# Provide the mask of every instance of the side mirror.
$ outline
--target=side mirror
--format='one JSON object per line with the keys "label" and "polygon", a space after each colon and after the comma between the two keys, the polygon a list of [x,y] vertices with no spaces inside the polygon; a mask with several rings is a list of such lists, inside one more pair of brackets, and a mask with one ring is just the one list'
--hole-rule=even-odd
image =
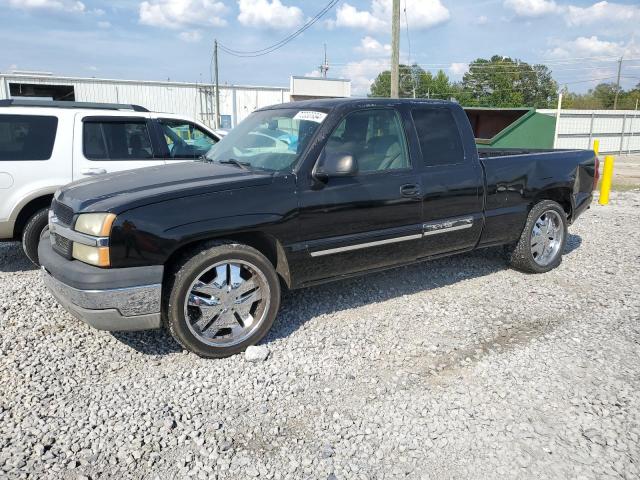
{"label": "side mirror", "polygon": [[330,177],[347,177],[356,175],[358,172],[358,167],[357,162],[353,155],[349,153],[340,152],[330,153],[323,153],[323,159],[316,171],[314,176],[325,183]]}

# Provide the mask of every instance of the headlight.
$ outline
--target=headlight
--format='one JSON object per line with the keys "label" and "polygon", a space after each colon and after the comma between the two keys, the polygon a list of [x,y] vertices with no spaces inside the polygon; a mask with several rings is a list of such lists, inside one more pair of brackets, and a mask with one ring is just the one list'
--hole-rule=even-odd
{"label": "headlight", "polygon": [[72,257],[82,262],[101,267],[108,267],[110,264],[109,247],[96,247],[85,245],[74,241],[72,251]]}
{"label": "headlight", "polygon": [[[87,213],[79,215],[75,223],[74,230],[94,237],[108,237],[116,215],[111,213]],[[110,264],[109,246],[90,246],[82,243],[74,242],[72,249],[72,257],[80,261],[93,265],[107,268]]]}
{"label": "headlight", "polygon": [[79,215],[76,221],[74,229],[79,232],[98,237],[105,237],[109,236],[112,225],[117,215],[110,213],[88,213]]}

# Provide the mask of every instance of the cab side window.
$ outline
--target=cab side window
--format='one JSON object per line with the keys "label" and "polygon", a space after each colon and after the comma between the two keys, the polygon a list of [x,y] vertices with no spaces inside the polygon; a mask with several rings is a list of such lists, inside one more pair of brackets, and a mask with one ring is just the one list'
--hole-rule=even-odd
{"label": "cab side window", "polygon": [[368,109],[351,113],[345,117],[332,133],[325,147],[325,152],[329,154],[351,154],[357,162],[359,173],[370,173],[397,170],[410,168],[410,164],[404,132],[399,115],[394,109]]}
{"label": "cab side window", "polygon": [[90,160],[130,160],[149,159],[153,158],[153,151],[146,121],[103,121],[85,120],[83,126],[83,148],[85,157]]}
{"label": "cab side window", "polygon": [[206,154],[212,146],[216,144],[218,140],[205,131],[192,123],[179,120],[164,119],[159,121],[160,127],[169,152],[169,157],[173,159],[196,159]]}
{"label": "cab side window", "polygon": [[420,145],[424,162],[428,166],[435,166],[457,164],[463,163],[465,158],[459,130],[450,111],[444,108],[432,108],[430,109],[414,109],[412,114]]}

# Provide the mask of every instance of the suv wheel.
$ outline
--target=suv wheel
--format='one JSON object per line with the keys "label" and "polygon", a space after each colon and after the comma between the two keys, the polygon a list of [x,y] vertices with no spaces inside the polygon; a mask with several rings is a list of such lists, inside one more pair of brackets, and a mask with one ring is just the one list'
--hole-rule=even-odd
{"label": "suv wheel", "polygon": [[185,348],[203,357],[212,358],[226,357],[242,351],[261,340],[269,330],[279,309],[280,297],[280,283],[272,263],[258,251],[248,246],[231,242],[212,242],[185,259],[178,267],[165,286],[163,313],[165,324],[173,337]]}
{"label": "suv wheel", "polygon": [[568,233],[566,215],[561,205],[554,201],[544,200],[534,205],[529,214],[519,241],[514,245],[505,247],[509,263],[514,267],[525,272],[536,273],[543,273],[555,268],[560,264]]}
{"label": "suv wheel", "polygon": [[38,247],[41,235],[48,224],[48,208],[40,209],[30,217],[23,230],[22,237],[22,243],[23,249],[27,257],[37,266],[39,266]]}

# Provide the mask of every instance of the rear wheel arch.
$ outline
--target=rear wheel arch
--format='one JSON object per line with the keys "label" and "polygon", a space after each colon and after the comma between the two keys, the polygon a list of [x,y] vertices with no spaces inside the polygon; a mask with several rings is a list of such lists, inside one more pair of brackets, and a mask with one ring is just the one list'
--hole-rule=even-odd
{"label": "rear wheel arch", "polygon": [[573,206],[571,198],[571,189],[567,187],[556,187],[543,190],[535,196],[529,206],[529,211],[540,202],[544,200],[551,200],[556,202],[561,205],[566,215],[567,220],[570,222],[573,214]]}
{"label": "rear wheel arch", "polygon": [[205,243],[212,241],[229,241],[249,246],[255,249],[267,258],[273,266],[284,284],[290,289],[292,283],[288,261],[283,247],[280,241],[271,235],[261,232],[245,232],[228,235],[215,236],[208,238],[195,241],[182,245],[172,253],[165,263],[165,267],[167,271],[171,270],[194,252],[202,248]]}

